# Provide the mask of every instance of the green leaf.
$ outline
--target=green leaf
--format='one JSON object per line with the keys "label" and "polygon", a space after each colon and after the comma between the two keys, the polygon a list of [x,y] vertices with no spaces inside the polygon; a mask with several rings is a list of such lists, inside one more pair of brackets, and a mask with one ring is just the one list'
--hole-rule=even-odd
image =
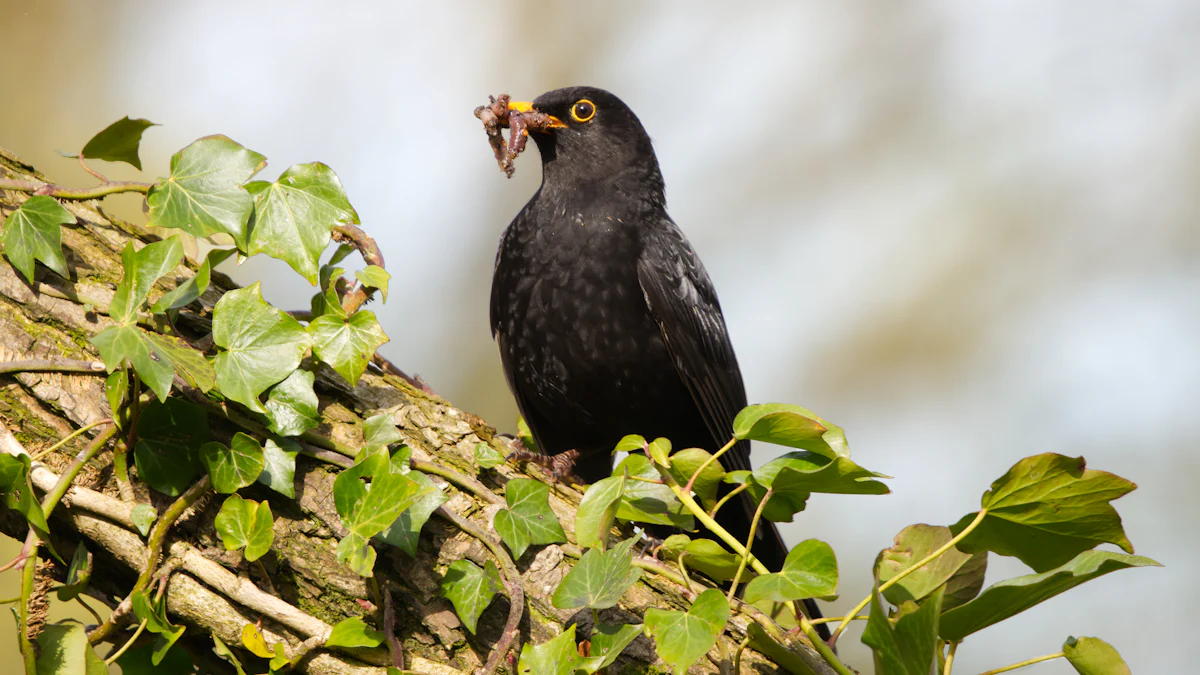
{"label": "green leaf", "polygon": [[360,310],[347,319],[328,314],[317,317],[309,324],[314,357],[329,365],[354,387],[357,383],[379,346],[389,341],[372,311]]}
{"label": "green leaf", "polygon": [[474,455],[477,463],[481,468],[488,469],[504,464],[505,460],[505,456],[497,450],[487,443],[479,442],[474,447]]}
{"label": "green leaf", "polygon": [[[671,465],[668,470],[678,483],[685,486],[700,467],[711,458],[712,454],[705,450],[697,448],[689,448],[680,451],[671,456]],[[693,483],[692,489],[705,507],[710,508],[715,504],[719,486],[726,474],[724,469],[719,460],[707,465]]]}
{"label": "green leaf", "polygon": [[586,548],[605,548],[623,494],[625,483],[625,476],[613,476],[601,480],[588,487],[577,510],[575,522],[576,539],[579,546]]}
{"label": "green leaf", "polygon": [[56,595],[60,601],[68,601],[74,599],[87,587],[92,575],[92,555],[80,541],[69,565],[65,584],[56,590]]}
{"label": "green leaf", "polygon": [[[104,662],[94,651],[88,641],[86,631],[81,624],[72,622],[46,625],[36,639],[40,654],[37,659],[37,675],[107,675],[108,670]],[[10,668],[16,673],[16,667],[10,659]]]}
{"label": "green leaf", "polygon": [[402,549],[411,557],[415,557],[421,529],[436,509],[450,499],[427,475],[417,471],[409,471],[406,475],[428,492],[400,514],[392,525],[376,536],[379,540]]}
{"label": "green leaf", "polygon": [[331,254],[329,259],[326,264],[328,266],[334,266],[346,259],[351,254],[357,250],[353,245],[345,243],[340,243]]}
{"label": "green leaf", "polygon": [[128,242],[122,252],[122,259],[124,274],[109,305],[109,316],[118,323],[127,323],[136,322],[137,316],[157,280],[178,266],[183,256],[183,247],[179,236],[173,236],[165,240],[149,244],[136,251],[132,241]]}
{"label": "green leaf", "polygon": [[158,400],[165,400],[169,394],[174,380],[175,371],[170,360],[170,355],[161,352],[155,343],[146,338],[148,334],[133,324],[109,326],[92,337],[90,341],[98,350],[102,359],[110,373],[121,369],[126,360],[130,363],[142,381],[153,390]]}
{"label": "green leaf", "polygon": [[381,632],[370,627],[359,617],[351,617],[341,621],[334,626],[325,642],[325,647],[330,648],[336,647],[349,648],[370,648],[379,647],[383,642],[386,636]]}
{"label": "green leaf", "polygon": [[366,418],[363,423],[364,446],[369,447],[384,448],[403,439],[396,426],[393,413],[380,413]]}
{"label": "green leaf", "polygon": [[278,442],[273,439],[268,438],[263,447],[263,454],[264,466],[257,479],[258,482],[269,487],[279,493],[291,498],[295,499],[295,459],[300,449],[299,444],[288,439],[282,439]]}
{"label": "green leaf", "polygon": [[[1069,458],[1052,452],[1022,459],[984,493],[981,503],[988,513],[983,522],[957,545],[960,550],[970,553],[986,550],[1018,558],[1036,571],[1043,572],[1063,564],[1082,552],[1105,542],[1115,544],[1128,553],[1133,553],[1133,547],[1124,533],[1120,517],[1109,502],[1135,490],[1136,484],[1110,473],[1086,469],[1083,458]],[[977,514],[969,514],[950,528],[957,535],[974,519]]]}
{"label": "green leaf", "polygon": [[[740,565],[740,557],[728,551],[715,541],[705,538],[692,539],[685,534],[670,535],[664,542],[661,551],[665,558],[678,561],[682,559],[685,567],[690,571],[697,571],[718,582],[732,580]],[[746,583],[755,576],[754,572],[747,566],[739,580]]]}
{"label": "green leaf", "polygon": [[478,619],[490,604],[497,593],[504,589],[498,570],[492,561],[488,560],[483,569],[465,559],[452,561],[440,584],[441,595],[453,603],[456,613],[465,626],[472,634],[476,633]]}
{"label": "green leaf", "polygon": [[670,456],[670,452],[672,448],[671,442],[665,438],[660,437],[646,445],[646,454],[657,464],[665,467],[669,467],[671,463]]}
{"label": "green leaf", "polygon": [[282,642],[276,642],[273,646],[273,655],[269,663],[269,667],[271,671],[278,672],[294,664],[287,656]]}
{"label": "green leaf", "polygon": [[750,604],[766,597],[776,602],[796,601],[811,597],[824,597],[836,594],[838,575],[836,559],[832,548],[827,544],[815,539],[809,539],[798,544],[790,550],[780,572],[758,576],[745,587],[744,600]]}
{"label": "green leaf", "polygon": [[623,594],[640,578],[642,569],[633,567],[631,549],[637,537],[620,542],[607,551],[593,548],[586,551],[580,560],[560,582],[552,597],[552,605],[559,609],[577,609],[585,607],[604,609],[615,606]]}
{"label": "green leaf", "polygon": [[264,467],[264,457],[262,445],[255,439],[241,432],[234,434],[229,447],[219,442],[209,442],[200,447],[200,455],[212,479],[213,489],[219,493],[232,493],[241,488],[251,484],[258,478]]}
{"label": "green leaf", "polygon": [[215,371],[203,354],[178,337],[146,331],[141,331],[140,336],[148,342],[154,355],[170,364],[174,372],[179,375],[191,386],[205,393],[212,389],[215,383]]}
{"label": "green leaf", "polygon": [[134,456],[139,477],[156,490],[175,498],[186,489],[200,472],[199,449],[209,439],[209,428],[206,414],[202,409],[179,399],[168,398],[165,403],[153,400],[142,410],[137,423],[137,439]]}
{"label": "green leaf", "polygon": [[265,164],[264,157],[223,136],[209,136],[196,141],[172,156],[169,177],[158,180],[148,193],[147,199],[149,210],[147,226],[178,228],[202,238],[214,233],[226,233],[232,236],[240,250],[246,249],[246,224],[253,208],[252,196],[241,186]]}
{"label": "green leaf", "polygon": [[644,437],[639,435],[634,434],[625,436],[620,439],[614,448],[613,453],[622,452],[639,452],[647,450],[648,444]]}
{"label": "green leaf", "polygon": [[238,494],[232,494],[226,499],[214,521],[214,525],[226,550],[236,550],[245,547],[244,556],[247,561],[257,560],[269,551],[274,540],[273,521],[269,503],[243,499]]}
{"label": "green leaf", "polygon": [[139,155],[139,146],[144,130],[157,124],[143,118],[133,119],[126,116],[107,127],[89,140],[81,152],[84,157],[114,162],[126,162],[141,171],[142,167]]}
{"label": "green leaf", "polygon": [[1130,675],[1131,671],[1115,648],[1098,638],[1090,637],[1083,637],[1079,638],[1069,637],[1063,645],[1063,652],[1066,658],[1080,675]]}
{"label": "green leaf", "polygon": [[211,633],[210,636],[214,643],[214,647],[213,652],[219,657],[233,665],[238,675],[246,675],[245,671],[236,656],[215,633]]}
{"label": "green leaf", "polygon": [[911,601],[900,604],[894,620],[889,620],[881,602],[876,579],[876,589],[873,593],[868,622],[862,637],[862,642],[874,650],[877,675],[928,675],[937,649],[938,619],[942,604],[942,591],[937,591],[920,605]]}
{"label": "green leaf", "polygon": [[188,277],[178,284],[176,288],[160,297],[152,306],[152,313],[162,313],[183,307],[198,299],[207,289],[210,283],[212,270],[218,265],[236,252],[236,249],[216,248],[209,251],[194,276]]}
{"label": "green leaf", "polygon": [[50,196],[36,195],[29,198],[3,221],[3,242],[5,254],[13,266],[31,284],[34,279],[35,260],[39,261],[65,279],[69,278],[66,262],[61,246],[61,225],[75,223],[75,217]]}
{"label": "green leaf", "polygon": [[367,577],[373,577],[373,569],[377,556],[375,549],[370,544],[370,540],[355,533],[351,532],[339,542],[336,553],[338,560],[347,564],[350,569],[360,576]]}
{"label": "green leaf", "polygon": [[[886,599],[897,607],[905,601],[919,601],[933,593],[938,588],[944,586],[943,612],[958,606],[977,596],[983,585],[987,559],[987,553],[966,554],[954,547],[882,592]],[[949,542],[953,536],[948,527],[919,524],[906,527],[896,536],[892,547],[881,552],[876,562],[875,572],[881,583],[888,581]]]}
{"label": "green leaf", "polygon": [[131,512],[131,519],[142,535],[147,536],[153,523],[157,520],[158,515],[153,506],[144,503],[135,505]]}
{"label": "green leaf", "polygon": [[156,666],[160,665],[173,644],[180,638],[185,631],[185,626],[172,625],[166,615],[165,600],[157,602],[152,602],[144,591],[136,591],[130,595],[132,607],[139,620],[146,621],[146,630],[158,635],[152,650],[151,663]]}
{"label": "green leaf", "polygon": [[318,411],[318,398],[313,389],[315,374],[302,369],[296,369],[285,379],[269,389],[265,407],[270,429],[273,433],[283,436],[298,436],[318,426],[320,422]]}
{"label": "green leaf", "polygon": [[157,667],[152,663],[153,645],[148,643],[137,647],[133,647],[117,658],[116,663],[121,669],[122,675],[189,675],[195,672],[195,667],[190,655],[184,650],[170,650]]}
{"label": "green leaf", "polygon": [[213,335],[215,344],[223,350],[216,357],[214,363],[218,383],[223,394],[256,412],[266,413],[257,397],[269,387],[283,380],[296,370],[303,355],[310,346],[308,334],[304,327],[289,315],[267,304],[262,298],[259,282],[249,287],[232,291],[223,296],[214,308]]}
{"label": "green leaf", "polygon": [[363,286],[369,288],[377,288],[381,293],[383,302],[386,303],[388,294],[388,286],[390,278],[390,274],[383,268],[376,265],[369,265],[364,269],[356,271],[356,276]]}
{"label": "green leaf", "polygon": [[119,427],[123,427],[127,421],[127,415],[121,413],[127,399],[129,387],[129,379],[127,373],[123,371],[117,371],[109,373],[104,386],[106,399],[110,406],[113,416]]}
{"label": "green leaf", "polygon": [[645,611],[645,632],[655,643],[658,656],[670,666],[675,675],[684,675],[692,664],[707,653],[716,643],[717,638],[724,629],[729,613],[729,607],[722,592],[716,589],[708,589],[700,594],[687,612],[650,608]]}
{"label": "green leaf", "polygon": [[579,666],[580,658],[575,636],[576,625],[572,624],[562,633],[548,642],[535,646],[525,642],[522,647],[517,667],[518,675],[572,675]]}
{"label": "green leaf", "polygon": [[15,456],[0,452],[0,490],[4,495],[4,502],[8,508],[18,510],[36,530],[45,533],[49,529],[39,501],[37,499],[29,477],[31,462],[29,455],[24,454]]}
{"label": "green leaf", "polygon": [[[392,471],[389,463],[385,460],[375,468],[369,488],[362,483],[361,476],[352,469],[342,472],[335,481],[335,504],[344,523],[350,530],[364,539],[368,539],[390,527],[402,512],[436,489],[419,484],[410,476]],[[386,460],[387,454],[379,452]],[[344,499],[349,494],[350,500]]]}
{"label": "green leaf", "polygon": [[341,304],[341,300],[338,293],[338,279],[345,273],[344,269],[325,265],[319,269],[319,290],[312,298],[310,302],[313,318],[325,315],[332,315],[342,318],[346,318],[346,313]]}
{"label": "green leaf", "polygon": [[593,629],[590,639],[590,656],[580,659],[578,670],[588,674],[595,673],[613,664],[626,647],[643,631],[643,624],[621,624],[617,625],[603,624],[598,624]]}
{"label": "green leaf", "polygon": [[941,635],[944,639],[958,641],[973,633],[1019,613],[1072,588],[1113,571],[1134,567],[1162,566],[1155,561],[1145,557],[1095,550],[1083,552],[1063,566],[1043,573],[1023,576],[1005,580],[988,587],[977,598],[942,614]]}
{"label": "green leaf", "polygon": [[334,171],[321,162],[294,165],[284,172],[276,182],[251,187],[254,198],[254,216],[249,227],[249,254],[263,253],[286,262],[298,273],[316,285],[320,257],[330,240],[332,226],[339,224],[359,222],[359,217],[349,202],[341,183]]}
{"label": "green leaf", "polygon": [[549,486],[536,480],[518,478],[510,480],[506,487],[506,500],[509,508],[496,513],[494,523],[495,530],[512,552],[515,559],[519,559],[530,545],[545,545],[566,542],[565,534],[557,518],[549,506]]}
{"label": "green leaf", "polygon": [[[618,509],[617,518],[621,520],[654,524],[669,525],[684,530],[695,530],[695,524],[693,516],[666,484],[651,483],[638,480],[627,480],[621,503]],[[613,471],[614,476],[622,475],[635,476],[651,480],[661,480],[661,475],[645,455],[638,453],[627,455]]]}
{"label": "green leaf", "polygon": [[811,451],[831,459],[839,456],[848,457],[849,453],[843,430],[823,420],[807,409],[794,405],[774,403],[749,406],[741,411],[734,420],[733,428],[734,436],[740,440],[757,440]]}

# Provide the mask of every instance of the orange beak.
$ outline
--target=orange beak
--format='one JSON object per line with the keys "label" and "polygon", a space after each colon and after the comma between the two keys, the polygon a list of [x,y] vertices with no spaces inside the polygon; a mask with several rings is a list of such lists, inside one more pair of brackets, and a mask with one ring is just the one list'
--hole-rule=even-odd
{"label": "orange beak", "polygon": [[[533,106],[532,102],[522,101],[510,101],[508,105],[509,111],[523,113],[536,112]],[[549,122],[538,130],[544,131],[548,129],[567,128],[566,124],[556,117],[549,115],[545,115]]]}

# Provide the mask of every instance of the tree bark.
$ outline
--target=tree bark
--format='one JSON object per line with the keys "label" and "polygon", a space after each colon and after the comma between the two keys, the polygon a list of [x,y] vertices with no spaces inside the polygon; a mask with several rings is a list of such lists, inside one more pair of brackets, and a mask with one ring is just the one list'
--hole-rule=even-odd
{"label": "tree bark", "polygon": [[[380,546],[376,575],[380,591],[336,560],[335,549],[345,531],[333,505],[332,486],[338,468],[303,454],[297,460],[294,501],[258,485],[243,490],[255,499],[268,500],[276,517],[273,549],[257,564],[246,564],[240,553],[223,551],[211,523],[221,504],[210,494],[201,498],[171,530],[161,560],[153,560],[130,515],[136,499],[153,505],[160,514],[171,501],[134,481],[136,495],[122,495],[113,476],[111,447],[87,465],[52,517],[52,547],[67,557],[80,540],[95,554],[90,593],[115,607],[147,565],[167,576],[166,595],[172,619],[189,627],[181,643],[198,658],[226,667],[211,656],[211,633],[235,650],[244,663],[258,663],[241,648],[242,626],[259,622],[268,642],[284,641],[289,655],[309,649],[297,670],[317,674],[383,673],[392,662],[386,648],[333,651],[317,647],[335,622],[356,615],[383,630],[386,595],[394,608],[394,627],[408,670],[445,675],[481,670],[503,633],[511,611],[507,598],[499,597],[481,618],[476,636],[465,630],[438,586],[448,563],[464,557],[481,564],[494,557],[477,535],[495,538],[490,519],[503,503],[499,493],[509,478],[538,471],[506,465],[485,471],[474,465],[474,448],[479,442],[510,451],[487,423],[397,376],[370,369],[353,389],[329,369],[320,369],[316,382],[322,425],[302,443],[311,453],[349,464],[345,454],[361,446],[363,418],[383,411],[391,414],[415,458],[450,467],[465,478],[445,481],[450,501],[424,527],[416,559],[392,547]],[[38,266],[35,283],[29,285],[4,259],[0,259],[0,360],[100,360],[87,339],[112,323],[104,313],[122,275],[120,250],[130,239],[153,240],[143,229],[107,215],[98,202],[63,202],[78,221],[61,229],[71,280]],[[32,372],[0,373],[0,451],[37,453],[81,427],[112,416],[103,391],[104,373]],[[550,604],[550,594],[578,556],[577,546],[534,547],[515,564],[524,599],[514,650],[501,664],[511,672],[520,643],[544,643],[575,621],[585,636],[593,620],[590,612],[559,611]],[[599,613],[605,623],[638,622],[648,606],[686,608],[694,594],[649,570],[616,608]],[[227,441],[237,430],[262,438],[262,427],[250,417],[184,388],[183,395],[208,407],[213,439]],[[34,484],[44,493],[89,439],[87,433],[35,463]],[[235,284],[215,272],[213,283],[186,319],[192,331],[205,332],[215,301]],[[610,672],[660,670],[651,641],[639,636]],[[550,501],[570,539],[580,492],[554,484]],[[0,147],[0,178],[44,180],[33,168]],[[2,510],[0,530],[22,539],[27,529],[21,514]],[[183,264],[159,282],[151,300],[194,273]],[[723,639],[731,654],[745,634],[746,619],[737,615]],[[776,665],[748,648],[741,663],[757,672],[775,672]],[[9,214],[29,195],[0,189],[0,209]],[[799,649],[796,654],[818,672],[831,672],[811,652]],[[717,673],[716,649],[691,672]],[[55,562],[59,579],[66,570]]]}

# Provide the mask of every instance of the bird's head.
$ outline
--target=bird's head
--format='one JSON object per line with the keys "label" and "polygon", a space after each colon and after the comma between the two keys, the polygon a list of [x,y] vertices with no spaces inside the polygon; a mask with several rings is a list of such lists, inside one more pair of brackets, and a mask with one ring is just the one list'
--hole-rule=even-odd
{"label": "bird's head", "polygon": [[537,145],[543,162],[543,180],[550,184],[573,185],[628,180],[647,181],[661,192],[661,176],[651,140],[634,112],[615,95],[596,87],[576,86],[549,91],[530,102],[510,102],[510,110],[523,112],[533,110],[552,116],[550,123],[529,133]]}

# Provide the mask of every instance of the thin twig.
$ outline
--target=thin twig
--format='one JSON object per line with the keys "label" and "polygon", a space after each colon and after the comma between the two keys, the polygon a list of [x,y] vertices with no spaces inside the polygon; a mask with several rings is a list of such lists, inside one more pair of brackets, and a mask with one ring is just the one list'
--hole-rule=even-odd
{"label": "thin twig", "polygon": [[107,183],[108,179],[97,171],[93,169],[86,164],[84,155],[81,153],[76,156],[82,169],[103,183]]}
{"label": "thin twig", "polygon": [[503,505],[507,503],[504,499],[475,479],[460,473],[442,465],[427,461],[414,458],[410,460],[411,468],[425,473],[439,476],[459,488],[491,503]]}
{"label": "thin twig", "polygon": [[[332,230],[332,238],[341,243],[350,243],[359,251],[364,261],[369,265],[375,265],[381,268],[385,267],[383,255],[375,241],[361,228],[352,224],[340,224],[334,226]],[[346,315],[352,315],[373,295],[360,282],[355,289],[344,297],[342,301],[342,308]]]}
{"label": "thin twig", "polygon": [[52,359],[29,359],[0,362],[0,374],[27,372],[53,372],[99,374],[105,374],[105,367],[103,362],[91,360],[81,360],[60,358]]}
{"label": "thin twig", "polygon": [[147,194],[153,183],[132,182],[128,181],[106,182],[92,188],[74,189],[48,183],[42,183],[35,181],[0,179],[0,190],[10,190],[45,195],[65,200],[88,200],[99,199],[112,194],[131,192]]}

